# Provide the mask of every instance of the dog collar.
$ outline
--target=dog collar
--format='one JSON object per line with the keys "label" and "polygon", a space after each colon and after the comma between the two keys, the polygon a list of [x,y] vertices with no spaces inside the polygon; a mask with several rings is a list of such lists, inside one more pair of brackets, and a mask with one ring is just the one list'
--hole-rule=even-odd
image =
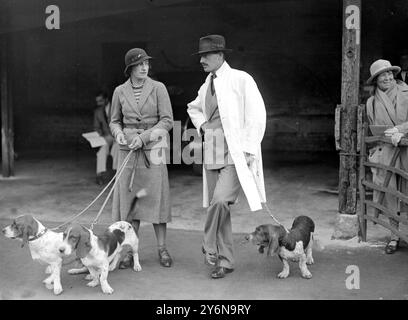
{"label": "dog collar", "polygon": [[37,235],[30,239],[27,240],[29,241],[33,241],[38,239],[44,235],[48,230],[46,227],[45,229],[44,229],[39,233]]}

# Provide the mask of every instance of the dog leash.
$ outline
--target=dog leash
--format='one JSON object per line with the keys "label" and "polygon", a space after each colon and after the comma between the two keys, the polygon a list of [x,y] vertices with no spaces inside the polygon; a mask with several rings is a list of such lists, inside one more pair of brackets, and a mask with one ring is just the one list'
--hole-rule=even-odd
{"label": "dog leash", "polygon": [[133,184],[136,171],[138,162],[140,157],[140,155],[142,155],[144,162],[146,168],[150,168],[150,162],[146,154],[144,149],[140,148],[138,149],[137,149],[135,158],[132,170],[130,182],[128,188],[129,192],[132,192],[133,188]]}
{"label": "dog leash", "polygon": [[90,226],[90,230],[93,230],[94,225],[98,222],[98,220],[106,205],[119,180],[119,178],[123,172],[127,163],[130,159],[130,155],[134,152],[134,150],[130,150],[130,151],[126,158],[125,157],[126,163],[125,160],[123,164],[121,167],[116,180],[116,174],[115,177],[115,181],[107,196],[98,213],[93,222],[92,222]]}
{"label": "dog leash", "polygon": [[[114,176],[104,188],[91,203],[80,212],[71,218],[56,227],[49,229],[50,230],[56,230],[70,223],[75,220],[87,211],[102,195],[109,187],[112,183],[114,180],[115,182],[108,195],[103,205],[102,210],[99,211],[97,217],[98,218],[106,204],[120,176],[124,170],[125,167],[129,161],[132,153],[135,151],[131,149],[129,153],[128,153],[119,169]],[[90,227],[93,227],[92,223]]]}
{"label": "dog leash", "polygon": [[[289,233],[289,230],[281,223],[276,219],[268,205],[265,196],[265,202],[263,203],[261,201],[261,205],[263,204],[264,206],[264,207],[270,216],[278,225],[282,226],[287,233]],[[251,171],[254,181],[255,184],[257,188],[259,196],[262,200],[262,194],[260,188],[257,183],[257,177],[256,177],[254,172],[251,168],[253,166],[253,162],[250,168],[248,169]],[[258,175],[258,169],[257,171],[257,175]]]}

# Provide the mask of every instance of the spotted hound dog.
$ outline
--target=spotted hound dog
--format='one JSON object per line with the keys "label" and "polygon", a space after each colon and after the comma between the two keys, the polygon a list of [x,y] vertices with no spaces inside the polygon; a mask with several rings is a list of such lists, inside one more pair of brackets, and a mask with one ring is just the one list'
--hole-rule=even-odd
{"label": "spotted hound dog", "polygon": [[278,278],[284,279],[288,277],[290,270],[288,262],[288,259],[299,261],[299,266],[302,277],[308,279],[312,278],[312,275],[306,266],[314,263],[312,253],[313,239],[313,235],[315,227],[313,220],[306,216],[298,216],[294,221],[291,228],[287,233],[282,226],[267,224],[258,226],[255,231],[245,237],[246,239],[259,247],[258,251],[263,254],[266,247],[268,256],[276,254],[278,255],[283,264],[283,270],[278,274]]}
{"label": "spotted hound dog", "polygon": [[28,243],[28,245],[32,259],[48,265],[46,269],[46,273],[50,274],[43,282],[48,289],[53,290],[55,295],[59,295],[63,291],[60,279],[60,275],[62,260],[59,250],[63,240],[63,232],[55,232],[46,228],[35,218],[30,215],[23,215],[16,218],[11,225],[5,227],[2,231],[5,237],[22,241],[21,247]]}
{"label": "spotted hound dog", "polygon": [[[63,242],[59,249],[62,255],[71,255],[74,251],[84,266],[83,268],[73,269],[68,270],[68,274],[77,274],[85,272],[89,269],[89,275],[85,276],[87,280],[91,280],[87,285],[91,287],[96,287],[100,282],[103,293],[108,294],[112,294],[114,290],[108,283],[107,279],[109,271],[113,271],[117,266],[119,262],[123,248],[130,247],[133,253],[134,267],[134,271],[142,271],[139,261],[138,250],[139,240],[131,224],[126,221],[118,221],[109,226],[102,235],[94,235],[93,231],[78,224],[74,224],[67,228],[63,235]],[[143,188],[136,196],[132,202],[128,217],[132,215],[138,198],[146,195]]]}

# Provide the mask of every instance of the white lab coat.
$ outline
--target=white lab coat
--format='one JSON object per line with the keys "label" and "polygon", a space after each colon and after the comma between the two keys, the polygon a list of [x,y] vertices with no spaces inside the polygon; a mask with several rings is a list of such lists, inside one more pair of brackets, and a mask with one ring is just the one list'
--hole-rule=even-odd
{"label": "white lab coat", "polygon": [[[230,154],[235,165],[239,180],[246,197],[251,210],[254,211],[262,209],[262,202],[266,201],[265,196],[265,192],[261,150],[261,142],[264,135],[266,124],[266,112],[264,102],[256,84],[252,77],[244,71],[237,70],[230,67],[226,61],[216,72],[216,77],[214,80],[214,85],[217,97],[218,107],[225,136]],[[205,82],[199,89],[197,98],[188,104],[188,113],[193,123],[198,131],[202,124],[206,121],[205,104],[205,98],[208,86],[210,83],[210,73]],[[208,188],[205,174],[203,174],[203,206],[208,208],[210,200],[208,194]],[[255,155],[255,160],[251,169],[247,166],[244,151]]]}

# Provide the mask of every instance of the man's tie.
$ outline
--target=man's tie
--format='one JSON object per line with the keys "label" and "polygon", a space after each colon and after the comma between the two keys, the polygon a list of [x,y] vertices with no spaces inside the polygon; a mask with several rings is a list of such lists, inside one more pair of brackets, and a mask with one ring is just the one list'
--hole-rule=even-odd
{"label": "man's tie", "polygon": [[217,76],[215,75],[217,74],[212,74],[211,77],[210,87],[211,89],[211,94],[214,96],[215,93],[214,80]]}

